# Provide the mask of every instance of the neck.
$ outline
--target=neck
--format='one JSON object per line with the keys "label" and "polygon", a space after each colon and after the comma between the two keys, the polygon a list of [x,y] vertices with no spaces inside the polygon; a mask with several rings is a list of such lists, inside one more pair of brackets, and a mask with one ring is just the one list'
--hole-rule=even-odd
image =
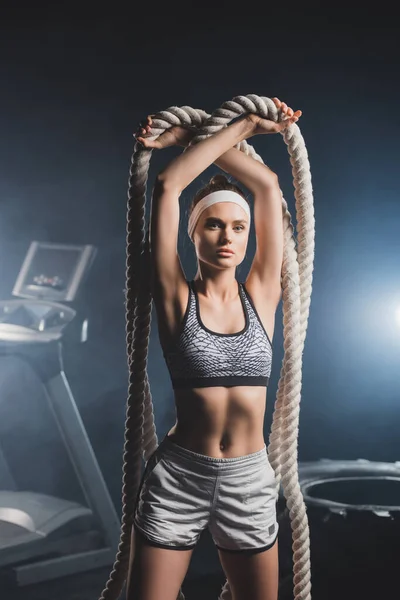
{"label": "neck", "polygon": [[235,277],[232,277],[232,273],[226,272],[220,274],[209,276],[205,276],[198,272],[197,273],[193,280],[195,284],[196,291],[211,300],[223,303],[233,301],[238,295],[238,283]]}

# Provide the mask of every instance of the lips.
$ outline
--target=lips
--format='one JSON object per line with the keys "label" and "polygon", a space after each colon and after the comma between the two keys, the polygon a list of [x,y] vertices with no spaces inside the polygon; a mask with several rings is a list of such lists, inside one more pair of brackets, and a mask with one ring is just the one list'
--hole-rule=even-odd
{"label": "lips", "polygon": [[225,253],[234,254],[234,252],[228,249],[220,249],[216,251],[218,252],[216,253]]}

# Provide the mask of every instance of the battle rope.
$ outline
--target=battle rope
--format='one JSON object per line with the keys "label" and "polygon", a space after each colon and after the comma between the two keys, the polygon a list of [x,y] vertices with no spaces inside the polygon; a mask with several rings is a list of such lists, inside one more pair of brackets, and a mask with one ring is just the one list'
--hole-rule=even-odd
{"label": "battle rope", "polygon": [[[309,530],[306,509],[299,483],[297,463],[298,432],[302,377],[302,359],[309,313],[312,285],[315,222],[310,167],[304,140],[297,124],[292,124],[282,132],[292,166],[297,226],[297,243],[286,201],[282,196],[284,247],[281,282],[282,286],[284,353],[274,410],[267,456],[275,472],[278,491],[281,484],[290,516],[293,544],[294,600],[311,600]],[[129,381],[125,429],[121,536],[113,569],[99,600],[117,600],[127,578],[135,504],[141,478],[141,458],[147,461],[158,446],[147,367],[152,301],[149,278],[149,241],[145,223],[146,187],[152,151],[136,141],[131,161],[127,211],[126,282],[126,332]],[[204,111],[186,106],[169,108],[154,115],[150,139],[155,139],[172,126],[181,125],[199,131],[190,143],[194,144],[226,127],[232,119],[246,113],[254,113],[276,122],[280,121],[280,113],[271,99],[250,94],[226,102],[210,116]],[[258,161],[263,162],[261,158],[245,140],[235,147]],[[220,600],[232,600],[231,590],[227,581],[221,592]],[[186,600],[180,589],[177,600]]]}

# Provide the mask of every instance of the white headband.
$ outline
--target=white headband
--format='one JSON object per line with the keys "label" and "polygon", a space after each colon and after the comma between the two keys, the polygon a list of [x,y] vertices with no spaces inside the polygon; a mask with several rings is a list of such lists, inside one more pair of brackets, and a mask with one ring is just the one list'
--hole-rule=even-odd
{"label": "white headband", "polygon": [[189,236],[192,240],[192,235],[200,216],[205,209],[214,204],[220,202],[232,202],[237,204],[243,208],[247,215],[249,220],[249,225],[251,220],[251,216],[249,204],[236,192],[229,190],[221,190],[210,193],[199,201],[194,208],[189,218],[188,229]]}

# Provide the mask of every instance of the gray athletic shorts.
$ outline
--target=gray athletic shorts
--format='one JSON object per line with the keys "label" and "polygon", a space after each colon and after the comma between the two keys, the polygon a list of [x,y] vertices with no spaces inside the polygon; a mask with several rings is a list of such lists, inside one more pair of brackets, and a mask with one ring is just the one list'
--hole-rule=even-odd
{"label": "gray athletic shorts", "polygon": [[275,486],[275,474],[269,462],[266,447],[256,453],[232,458],[216,458],[193,452],[177,444],[166,436],[147,462],[137,495],[134,517],[135,532],[146,539],[147,543],[158,547],[177,550],[187,550],[195,547],[203,530],[208,527],[217,548],[231,552],[250,553],[261,552],[273,546],[278,536],[278,524],[276,518],[277,492]]}

